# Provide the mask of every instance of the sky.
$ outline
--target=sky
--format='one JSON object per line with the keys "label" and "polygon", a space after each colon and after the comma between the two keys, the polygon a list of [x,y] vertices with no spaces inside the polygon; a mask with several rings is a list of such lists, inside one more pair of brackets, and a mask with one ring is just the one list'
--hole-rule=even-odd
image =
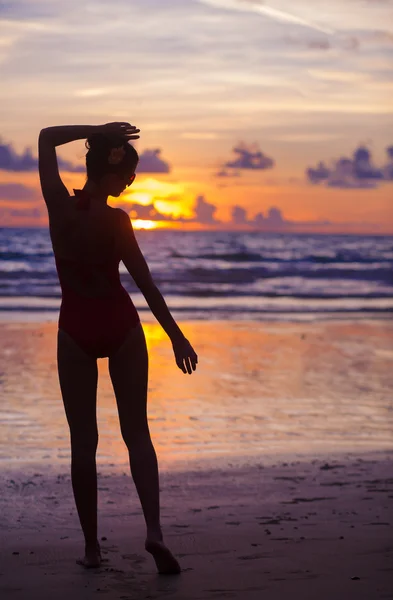
{"label": "sky", "polygon": [[[393,234],[393,0],[189,0],[0,0],[0,226],[48,226],[47,210],[40,192],[37,168],[37,138],[41,128],[55,125],[98,124],[114,121],[128,121],[141,129],[141,138],[134,144],[140,156],[135,183],[118,199],[110,198],[108,204],[127,210],[135,228],[157,228],[363,233]],[[61,175],[70,192],[85,185],[84,141],[77,141],[57,148]]]}

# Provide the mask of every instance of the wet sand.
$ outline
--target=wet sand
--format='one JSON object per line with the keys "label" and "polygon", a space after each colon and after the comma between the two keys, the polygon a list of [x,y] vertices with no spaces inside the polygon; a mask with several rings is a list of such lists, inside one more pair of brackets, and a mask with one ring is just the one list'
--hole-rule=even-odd
{"label": "wet sand", "polygon": [[83,550],[83,540],[73,499],[69,468],[69,438],[56,375],[55,323],[1,323],[0,498],[0,596],[7,599],[40,599],[141,598],[208,599],[212,598],[281,599],[293,596],[308,599],[354,598],[368,600],[393,598],[393,520],[392,323],[371,320],[307,323],[184,323],[181,327],[201,357],[198,371],[186,376],[175,365],[169,340],[156,323],[144,324],[151,364],[149,384],[149,420],[160,467],[161,509],[164,538],[181,563],[183,573],[170,577],[157,575],[153,558],[143,550],[145,531],[141,507],[128,469],[105,359],[99,361],[98,407],[100,438],[97,460],[99,476],[99,537],[105,561],[100,568],[88,571],[74,563]]}

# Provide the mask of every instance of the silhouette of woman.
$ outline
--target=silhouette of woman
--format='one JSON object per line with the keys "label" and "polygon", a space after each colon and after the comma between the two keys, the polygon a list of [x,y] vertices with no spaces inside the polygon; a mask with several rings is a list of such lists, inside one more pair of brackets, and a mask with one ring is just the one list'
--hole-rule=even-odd
{"label": "silhouette of woman", "polygon": [[[145,550],[153,555],[159,573],[171,574],[181,572],[180,565],[164,542],[160,520],[159,477],[156,453],[150,437],[147,416],[148,356],[145,337],[138,313],[129,295],[121,284],[118,269],[121,259],[143,294],[151,310],[171,340],[177,366],[186,374],[194,372],[199,358],[171,315],[164,299],[152,278],[147,264],[138,245],[129,216],[124,210],[107,206],[108,196],[118,197],[134,180],[139,157],[129,140],[138,139],[140,130],[126,122],[116,122],[98,126],[61,126],[44,128],[39,135],[39,171],[42,193],[48,209],[50,234],[62,293],[57,339],[57,362],[60,387],[70,432],[71,452],[71,478],[75,501],[85,540],[85,556],[75,561],[87,568],[100,566],[102,559],[97,534],[97,487],[96,454],[98,435],[96,415],[96,400],[98,376],[97,357],[108,357],[109,372],[116,399],[122,436],[128,450],[131,474],[140,500],[147,528]],[[87,180],[82,190],[74,190],[75,195],[71,196],[60,178],[55,147],[72,141],[85,138],[88,151],[86,155]]]}

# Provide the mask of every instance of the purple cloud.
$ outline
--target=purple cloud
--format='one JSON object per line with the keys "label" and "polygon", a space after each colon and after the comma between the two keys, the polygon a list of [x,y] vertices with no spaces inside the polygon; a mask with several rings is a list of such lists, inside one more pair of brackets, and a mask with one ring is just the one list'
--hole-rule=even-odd
{"label": "purple cloud", "polygon": [[273,159],[267,156],[256,147],[254,152],[251,147],[248,149],[246,144],[241,144],[232,150],[237,156],[236,160],[225,162],[224,167],[236,169],[259,170],[265,170],[273,167],[275,163]]}
{"label": "purple cloud", "polygon": [[[0,143],[0,170],[16,172],[23,172],[36,171],[38,168],[38,158],[33,156],[31,148],[27,148],[19,155],[13,148],[11,144],[6,144]],[[85,168],[79,165],[75,166],[60,157],[58,157],[59,168],[66,171],[73,172],[84,172]]]}
{"label": "purple cloud", "polygon": [[258,212],[253,218],[247,218],[246,210],[240,206],[234,206],[232,209],[232,216],[231,223],[235,225],[246,225],[254,229],[265,231],[291,231],[296,230],[299,226],[305,228],[318,226],[323,228],[332,224],[329,220],[318,221],[311,221],[299,222],[286,219],[280,208],[272,206],[268,210],[266,216],[262,212]]}
{"label": "purple cloud", "polygon": [[36,189],[24,185],[19,183],[0,183],[0,199],[7,200],[22,201],[31,200],[35,200],[39,197]]}
{"label": "purple cloud", "polygon": [[232,207],[231,217],[232,215],[232,222],[236,224],[247,224],[247,217],[246,210],[242,207],[238,205],[236,205]]}
{"label": "purple cloud", "polygon": [[351,189],[356,188],[375,188],[380,181],[393,181],[393,146],[389,146],[386,150],[388,157],[388,163],[382,167],[377,167],[373,164],[371,152],[366,147],[360,146],[354,152],[352,158],[342,157],[334,161],[331,167],[326,166],[323,162],[319,162],[317,167],[311,167],[306,169],[306,175],[309,181],[314,184],[324,184],[328,187],[334,187]]}
{"label": "purple cloud", "polygon": [[223,168],[214,175],[217,177],[236,177],[240,176],[240,172],[238,171],[228,171],[227,169]]}
{"label": "purple cloud", "polygon": [[[11,144],[0,143],[0,170],[16,172],[25,172],[36,171],[38,168],[38,157],[33,156],[31,148],[25,148],[23,152],[19,154],[14,150]],[[166,173],[170,172],[170,168],[169,164],[160,158],[161,149],[155,149],[151,150],[147,149],[140,156],[140,160],[138,166],[138,173]],[[58,156],[58,165],[61,170],[70,172],[85,173],[85,166],[81,165],[74,165]]]}
{"label": "purple cloud", "polygon": [[138,173],[170,173],[170,168],[169,164],[160,158],[161,149],[156,149],[150,150],[146,149],[140,156],[138,165],[137,170]]}
{"label": "purple cloud", "polygon": [[7,221],[9,218],[26,219],[30,219],[39,220],[42,215],[41,211],[39,207],[25,208],[16,208],[6,207],[0,206],[0,220],[3,222]]}
{"label": "purple cloud", "polygon": [[199,195],[196,199],[194,208],[195,214],[195,221],[205,224],[210,224],[219,223],[220,221],[213,216],[217,209],[215,205],[206,201],[203,195]]}
{"label": "purple cloud", "polygon": [[255,225],[270,229],[279,229],[283,227],[291,225],[291,221],[288,221],[283,217],[282,212],[279,208],[275,207],[270,207],[265,218],[262,212],[257,213],[254,218],[246,221],[249,225]]}

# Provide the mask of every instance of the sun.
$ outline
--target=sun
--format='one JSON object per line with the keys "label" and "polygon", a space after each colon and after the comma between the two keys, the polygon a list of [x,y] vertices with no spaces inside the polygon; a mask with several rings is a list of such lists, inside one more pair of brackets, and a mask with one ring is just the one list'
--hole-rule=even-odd
{"label": "sun", "polygon": [[[181,216],[185,216],[189,211],[184,207],[183,202],[185,190],[183,185],[179,183],[167,182],[162,182],[152,178],[145,178],[147,179],[137,181],[133,184],[132,189],[127,190],[123,197],[124,204],[134,205],[133,210],[129,211],[134,229],[143,229],[147,230],[167,228],[173,228],[174,224],[170,222],[171,218],[174,219]],[[151,218],[137,218],[138,212],[136,205],[140,205],[145,207],[152,206],[158,214],[156,216],[163,215],[163,219],[151,220]],[[153,212],[150,215],[146,214],[147,217],[152,216]],[[132,214],[136,217],[134,221]]]}
{"label": "sun", "polygon": [[147,230],[156,229],[158,226],[157,222],[149,220],[139,219],[137,219],[132,221],[133,228],[136,229],[145,229]]}

